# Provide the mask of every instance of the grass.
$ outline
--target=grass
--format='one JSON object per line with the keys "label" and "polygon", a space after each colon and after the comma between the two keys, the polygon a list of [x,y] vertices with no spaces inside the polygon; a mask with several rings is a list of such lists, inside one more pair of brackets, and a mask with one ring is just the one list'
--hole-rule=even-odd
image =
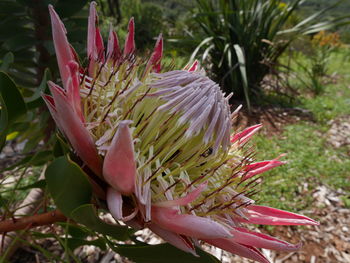
{"label": "grass", "polygon": [[[336,84],[328,84],[324,86],[324,91],[321,95],[314,97],[302,97],[298,106],[311,111],[315,118],[316,122],[309,122],[303,121],[296,124],[285,125],[283,133],[269,138],[265,136],[259,135],[253,140],[256,144],[259,159],[268,159],[273,158],[282,153],[288,154],[284,159],[288,160],[287,164],[270,172],[265,174],[265,179],[260,196],[260,204],[264,204],[278,208],[293,211],[298,211],[311,208],[313,199],[312,194],[318,185],[326,185],[334,189],[340,188],[348,192],[350,191],[350,166],[349,149],[343,148],[336,149],[326,143],[326,133],[330,127],[329,121],[340,116],[350,114],[350,75],[348,71],[350,64],[350,59],[344,60],[346,54],[350,50],[343,49],[333,55],[330,64],[330,73],[336,73],[339,78]],[[349,197],[343,196],[344,200]]]}

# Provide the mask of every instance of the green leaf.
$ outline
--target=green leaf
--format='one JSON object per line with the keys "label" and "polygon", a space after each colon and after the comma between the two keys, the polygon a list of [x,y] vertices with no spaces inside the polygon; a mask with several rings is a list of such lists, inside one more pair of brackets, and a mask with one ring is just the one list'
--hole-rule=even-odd
{"label": "green leaf", "polygon": [[0,71],[0,103],[1,107],[0,128],[0,151],[3,146],[5,142],[7,133],[10,125],[16,121],[19,117],[26,113],[26,108],[21,94],[17,88],[16,85],[9,76],[5,73]]}
{"label": "green leaf", "polygon": [[7,206],[7,205],[9,202],[9,200],[4,198],[0,195],[0,207]]}
{"label": "green leaf", "polygon": [[48,167],[45,174],[46,179],[49,191],[51,194],[53,199],[59,210],[63,212],[65,216],[70,217],[73,210],[80,206],[84,204],[89,204],[91,200],[92,190],[91,186],[87,178],[87,176],[81,169],[78,165],[69,160],[65,157],[61,157],[54,160]]}
{"label": "green leaf", "polygon": [[93,232],[88,229],[84,226],[79,225],[74,223],[74,224],[67,222],[60,222],[62,223],[57,223],[62,226],[70,236],[74,238],[83,239],[92,234]]}
{"label": "green leaf", "polygon": [[190,254],[178,249],[171,245],[166,243],[167,244],[153,245],[118,245],[118,247],[113,248],[116,252],[124,256],[137,263],[161,263],[165,262],[170,263],[179,263],[177,262],[186,263],[221,263],[218,259],[212,255],[199,249],[196,251],[199,257],[196,257]]}
{"label": "green leaf", "polygon": [[64,140],[57,132],[56,134],[56,141],[54,145],[53,151],[53,155],[56,157],[60,157],[61,156],[69,153],[70,146],[69,148],[69,146]]}
{"label": "green leaf", "polygon": [[[1,42],[5,42],[10,39],[17,37],[18,37],[19,34],[32,35],[34,36],[34,31],[31,29],[21,26],[21,24],[25,21],[21,21],[18,17],[13,17],[12,21],[7,21],[7,23],[2,23],[0,26],[0,32],[2,33],[0,36],[0,40]],[[6,49],[12,51],[17,51],[19,50],[11,48],[8,44],[5,44]]]}
{"label": "green leaf", "polygon": [[51,233],[45,233],[34,231],[30,234],[33,236],[37,239],[41,239],[54,238],[56,237],[55,234]]}
{"label": "green leaf", "polygon": [[87,2],[87,0],[73,0],[75,1],[67,0],[59,0],[55,6],[55,9],[58,14],[63,18],[65,17],[69,17],[80,11],[86,4]]}
{"label": "green leaf", "polygon": [[6,141],[14,140],[14,139],[18,137],[19,133],[20,132],[16,131],[14,132],[8,133],[6,137]]}
{"label": "green leaf", "polygon": [[250,103],[249,94],[248,87],[249,89],[248,82],[248,81],[246,69],[245,57],[242,49],[239,45],[235,44],[234,47],[238,60],[239,64],[239,68],[241,73],[242,81],[244,90],[244,94],[246,99],[248,109],[250,112]]}
{"label": "green leaf", "polygon": [[101,220],[97,215],[94,206],[91,204],[87,204],[81,206],[77,208],[71,213],[71,217],[76,221],[88,227],[93,230],[98,232],[102,234],[110,236],[118,240],[124,240],[128,239],[130,231],[127,226],[113,225],[107,223]]}
{"label": "green leaf", "polygon": [[58,157],[47,169],[45,175],[48,187],[56,205],[66,216],[71,218],[77,222],[86,226],[90,229],[105,235],[108,235],[119,240],[126,240],[129,236],[129,230],[127,226],[123,226],[107,224],[98,217],[94,206],[90,204],[92,193],[92,189],[85,174],[80,167],[65,157]]}
{"label": "green leaf", "polygon": [[92,245],[98,247],[102,250],[105,250],[106,248],[106,244],[104,240],[102,238],[94,240],[88,240],[76,238],[67,238],[65,241],[67,242],[67,246],[72,250],[76,249],[78,247],[85,245]]}
{"label": "green leaf", "polygon": [[0,71],[0,91],[3,101],[4,99],[5,105],[1,105],[6,107],[8,114],[8,119],[10,123],[12,123],[20,116],[26,112],[26,109],[23,98],[15,83],[13,81],[6,73]]}
{"label": "green leaf", "polygon": [[46,181],[44,180],[40,180],[32,184],[22,187],[21,187],[16,190],[26,190],[34,188],[44,188],[46,185]]}
{"label": "green leaf", "polygon": [[0,170],[1,171],[6,171],[11,170],[17,167],[17,168],[22,167],[25,165],[37,166],[42,165],[46,163],[53,158],[52,153],[51,151],[40,151],[42,152],[38,152],[33,155],[28,156],[19,161],[12,165],[5,168],[6,169]]}
{"label": "green leaf", "polygon": [[1,12],[8,13],[6,14],[16,13],[20,11],[21,11],[21,6],[15,1],[2,0],[1,2],[0,0],[0,8]]}
{"label": "green leaf", "polygon": [[193,61],[197,54],[201,48],[203,46],[211,42],[214,38],[215,37],[208,37],[204,39],[196,48],[193,52],[190,58],[190,61]]}
{"label": "green leaf", "polygon": [[342,200],[346,208],[350,208],[350,196],[341,196],[341,200]]}
{"label": "green leaf", "polygon": [[26,100],[28,109],[35,108],[41,105],[43,102],[42,97],[41,99],[41,94],[46,92],[47,86],[47,81],[53,78],[52,77],[50,70],[47,68],[46,68],[40,85],[38,86],[32,96]]}
{"label": "green leaf", "polygon": [[5,54],[2,60],[2,62],[0,68],[1,71],[5,71],[8,70],[9,67],[12,62],[13,64],[14,58],[14,57],[13,53],[9,52]]}
{"label": "green leaf", "polygon": [[29,48],[35,45],[36,43],[34,36],[22,35],[18,35],[8,39],[4,42],[3,47],[4,48],[8,50],[14,51],[18,51],[20,50]]}

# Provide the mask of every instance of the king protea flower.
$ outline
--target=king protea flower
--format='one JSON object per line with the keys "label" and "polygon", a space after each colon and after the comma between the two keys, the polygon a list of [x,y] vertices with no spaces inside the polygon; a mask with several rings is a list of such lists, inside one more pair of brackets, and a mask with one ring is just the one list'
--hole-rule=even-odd
{"label": "king protea flower", "polygon": [[257,248],[290,251],[300,249],[300,244],[291,244],[267,235],[248,230],[243,227],[245,223],[269,225],[317,225],[315,221],[307,217],[269,207],[256,205],[251,198],[256,192],[254,188],[260,181],[258,174],[285,163],[277,159],[253,163],[251,150],[244,150],[245,144],[262,125],[257,125],[232,135],[232,120],[238,111],[231,113],[227,98],[221,91],[219,86],[201,73],[196,63],[183,69],[164,72],[161,68],[163,41],[160,34],[150,58],[140,58],[135,55],[134,30],[134,19],[130,20],[123,51],[120,47],[116,32],[110,30],[106,49],[97,25],[96,3],[91,2],[88,22],[87,53],[88,66],[83,67],[79,62],[76,54],[68,42],[65,27],[51,5],[50,9],[53,37],[63,88],[49,81],[49,85],[52,96],[42,95],[57,125],[85,166],[108,184],[106,199],[109,210],[113,217],[135,228],[148,228],[174,246],[195,255],[195,246],[205,242],[235,254],[261,262],[269,262]]}

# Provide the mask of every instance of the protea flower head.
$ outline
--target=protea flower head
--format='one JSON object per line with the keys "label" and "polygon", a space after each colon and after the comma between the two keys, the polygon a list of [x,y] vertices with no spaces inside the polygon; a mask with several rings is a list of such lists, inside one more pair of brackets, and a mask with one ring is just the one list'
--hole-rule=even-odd
{"label": "protea flower head", "polygon": [[88,66],[83,67],[68,42],[64,26],[52,6],[49,6],[54,42],[63,88],[49,81],[52,96],[42,95],[57,125],[83,163],[108,184],[106,199],[108,207],[113,217],[135,228],[147,227],[168,242],[185,251],[195,254],[195,246],[205,242],[241,256],[261,262],[269,262],[257,248],[293,251],[301,247],[263,234],[250,231],[244,228],[244,224],[289,225],[316,225],[315,221],[304,216],[268,207],[255,205],[251,198],[256,192],[254,187],[259,183],[259,174],[284,163],[277,159],[252,163],[252,156],[244,146],[249,139],[262,125],[256,125],[236,134],[232,134],[232,120],[238,111],[231,113],[227,98],[221,91],[219,86],[201,73],[196,63],[181,70],[164,71],[161,67],[161,62],[163,43],[161,34],[156,42],[154,50],[149,59],[136,56],[134,38],[134,20],[130,20],[123,51],[120,47],[116,33],[111,28],[106,49],[97,25],[98,21],[94,1],[90,6],[87,45]]}

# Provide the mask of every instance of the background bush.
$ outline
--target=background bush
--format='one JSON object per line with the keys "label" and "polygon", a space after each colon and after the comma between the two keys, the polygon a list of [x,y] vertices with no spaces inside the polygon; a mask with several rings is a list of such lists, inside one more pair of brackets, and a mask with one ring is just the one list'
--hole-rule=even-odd
{"label": "background bush", "polygon": [[245,98],[249,108],[250,99],[257,99],[263,94],[260,84],[266,75],[277,70],[278,60],[283,53],[294,40],[302,35],[312,34],[325,29],[329,29],[343,23],[348,17],[339,17],[323,21],[323,14],[336,6],[336,3],[312,14],[293,25],[295,14],[303,1],[295,0],[288,4],[277,0],[264,1],[260,0],[196,0],[197,7],[194,11],[195,20],[202,30],[196,37],[202,40],[193,54],[193,58],[200,54],[204,65],[210,64],[209,72],[216,81],[220,82],[222,87],[227,93],[234,92],[236,98]]}

